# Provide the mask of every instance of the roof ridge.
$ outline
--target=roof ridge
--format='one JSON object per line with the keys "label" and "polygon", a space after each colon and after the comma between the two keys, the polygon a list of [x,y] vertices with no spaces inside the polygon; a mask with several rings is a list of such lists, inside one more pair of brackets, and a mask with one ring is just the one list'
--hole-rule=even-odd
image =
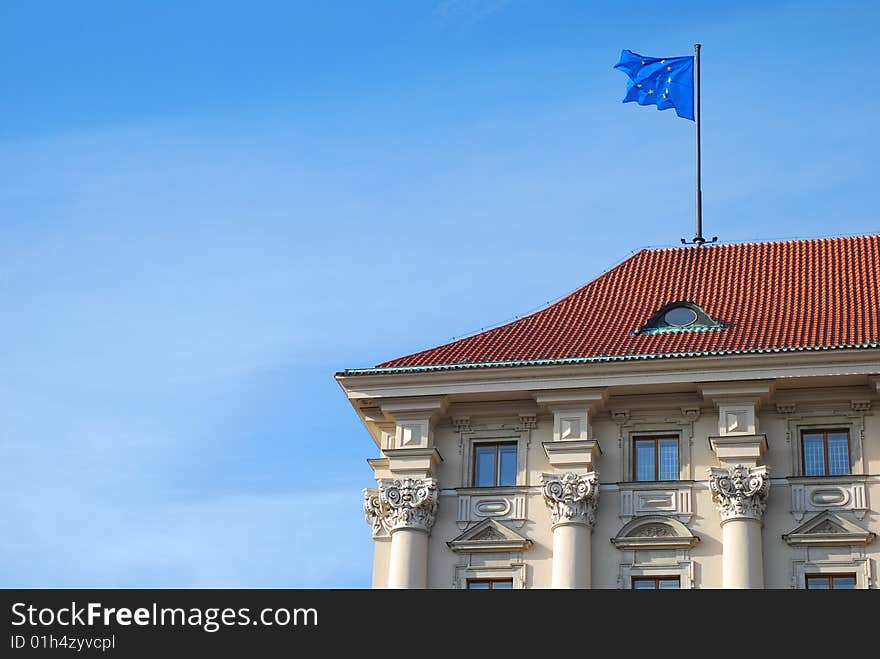
{"label": "roof ridge", "polygon": [[[766,240],[752,240],[710,243],[706,243],[700,246],[699,249],[739,246],[762,245],[797,243],[807,243],[865,238],[880,238],[880,232],[873,233],[835,234],[810,238],[795,237]],[[670,245],[668,246],[648,247],[641,250],[654,252],[665,251],[675,251],[699,248],[693,245]]]}

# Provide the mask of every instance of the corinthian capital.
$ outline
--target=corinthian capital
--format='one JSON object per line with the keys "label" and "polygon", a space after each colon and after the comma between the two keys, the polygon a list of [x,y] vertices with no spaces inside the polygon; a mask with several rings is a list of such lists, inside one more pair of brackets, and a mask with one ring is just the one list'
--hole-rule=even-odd
{"label": "corinthian capital", "polygon": [[544,474],[541,478],[543,496],[551,511],[551,518],[554,526],[565,523],[585,524],[591,526],[595,524],[595,514],[598,501],[598,474],[595,472],[579,475],[569,472],[561,475],[551,474]]}
{"label": "corinthian capital", "polygon": [[749,467],[739,464],[732,468],[709,468],[709,483],[713,499],[721,515],[722,522],[740,518],[761,520],[766,507],[766,500],[770,485],[767,467]]}
{"label": "corinthian capital", "polygon": [[374,535],[379,533],[384,529],[390,533],[401,528],[417,529],[429,532],[434,524],[437,508],[437,484],[433,478],[418,479],[407,478],[403,479],[378,479],[378,488],[365,488],[364,493],[364,510],[367,523],[372,526]]}

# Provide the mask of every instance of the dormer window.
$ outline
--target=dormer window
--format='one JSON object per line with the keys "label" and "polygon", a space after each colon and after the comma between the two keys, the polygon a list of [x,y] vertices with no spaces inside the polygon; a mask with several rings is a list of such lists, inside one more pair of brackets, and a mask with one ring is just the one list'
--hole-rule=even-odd
{"label": "dormer window", "polygon": [[686,301],[675,301],[667,304],[656,311],[645,325],[636,334],[645,334],[688,331],[700,331],[724,329],[724,325],[710,317],[699,305]]}

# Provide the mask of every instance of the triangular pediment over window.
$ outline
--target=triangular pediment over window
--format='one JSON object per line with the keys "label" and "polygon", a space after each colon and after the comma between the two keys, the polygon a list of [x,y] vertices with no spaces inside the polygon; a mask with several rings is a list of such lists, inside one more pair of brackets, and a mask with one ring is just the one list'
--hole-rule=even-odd
{"label": "triangular pediment over window", "polygon": [[875,534],[866,530],[854,523],[834,513],[827,511],[816,515],[782,537],[790,546],[803,545],[822,545],[826,546],[868,544],[874,540]]}
{"label": "triangular pediment over window", "polygon": [[675,518],[662,516],[647,516],[633,519],[622,528],[616,537],[610,540],[619,549],[690,549],[699,541],[699,537],[694,535],[687,526]]}
{"label": "triangular pediment over window", "polygon": [[521,551],[531,548],[532,542],[504,525],[491,519],[486,519],[469,529],[447,544],[453,551],[465,552],[492,552]]}

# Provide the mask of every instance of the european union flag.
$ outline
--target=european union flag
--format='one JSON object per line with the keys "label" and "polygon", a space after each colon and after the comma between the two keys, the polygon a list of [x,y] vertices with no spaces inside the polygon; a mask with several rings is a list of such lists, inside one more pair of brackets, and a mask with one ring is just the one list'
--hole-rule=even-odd
{"label": "european union flag", "polygon": [[679,117],[694,120],[694,77],[693,72],[694,56],[666,58],[656,58],[639,55],[629,50],[623,50],[619,61],[614,68],[622,70],[629,76],[626,95],[622,102],[636,102],[641,105],[657,105],[658,111],[674,107]]}

